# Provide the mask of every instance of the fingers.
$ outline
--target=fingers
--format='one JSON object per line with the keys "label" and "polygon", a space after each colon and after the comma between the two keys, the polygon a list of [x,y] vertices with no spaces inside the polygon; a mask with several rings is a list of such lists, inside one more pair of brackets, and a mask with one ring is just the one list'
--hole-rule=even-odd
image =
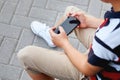
{"label": "fingers", "polygon": [[53,26],[53,27],[50,28],[53,30],[55,30],[57,28]]}
{"label": "fingers", "polygon": [[[79,11],[76,12],[70,12],[66,15],[69,16],[71,16],[77,18],[79,21],[83,22],[84,21],[84,20],[80,18],[85,17],[83,13]],[[82,21],[82,20],[83,20],[83,21]]]}
{"label": "fingers", "polygon": [[51,37],[52,36],[55,36],[57,34],[53,31],[57,28],[56,27],[52,27],[49,32],[50,32]]}
{"label": "fingers", "polygon": [[[54,32],[55,28],[56,27],[52,27],[49,32],[50,32],[51,37],[52,36],[55,36],[60,35],[58,34],[57,34]],[[60,26],[59,28],[60,34],[62,34],[66,34],[63,28],[63,27]]]}

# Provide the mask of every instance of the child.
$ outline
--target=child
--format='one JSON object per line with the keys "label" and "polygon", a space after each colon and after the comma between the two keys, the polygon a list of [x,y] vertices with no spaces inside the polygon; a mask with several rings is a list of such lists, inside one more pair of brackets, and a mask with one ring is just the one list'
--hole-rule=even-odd
{"label": "child", "polygon": [[[67,16],[65,15],[73,16],[77,18],[81,23],[78,28],[75,29],[75,32],[79,40],[88,48],[88,52],[85,52],[88,54],[84,54],[78,51],[74,48],[71,45],[68,40],[68,38],[63,28],[59,26],[60,34],[58,34],[54,33],[54,31],[55,27],[51,28],[51,29],[45,26],[47,25],[37,22],[33,22],[31,27],[34,33],[44,38],[48,44],[52,45],[52,47],[56,46],[60,47],[64,49],[64,52],[55,51],[42,48],[33,46],[29,46],[23,49],[19,52],[18,57],[22,63],[23,63],[24,67],[28,73],[33,79],[34,80],[54,80],[54,78],[56,78],[68,80],[72,79],[73,80],[80,80],[86,77],[83,75],[90,76],[91,80],[96,80],[94,79],[101,80],[119,80],[120,78],[120,37],[118,36],[120,33],[120,0],[101,0],[107,3],[111,3],[113,7],[112,6],[111,11],[106,11],[104,20],[102,19],[98,19],[94,17],[88,15],[84,12],[77,8],[72,6],[67,8],[65,14],[59,23],[61,23]],[[45,37],[43,37],[43,32]],[[42,28],[43,30],[40,29]],[[91,46],[89,45],[92,44]]]}

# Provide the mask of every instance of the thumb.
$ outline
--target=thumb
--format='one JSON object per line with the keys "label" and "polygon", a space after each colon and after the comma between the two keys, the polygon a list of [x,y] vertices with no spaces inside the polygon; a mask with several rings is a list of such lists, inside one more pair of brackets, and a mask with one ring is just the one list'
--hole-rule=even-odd
{"label": "thumb", "polygon": [[51,37],[55,36],[57,34],[54,32],[54,28],[51,28],[49,32],[50,32]]}
{"label": "thumb", "polygon": [[65,33],[65,29],[64,31],[63,27],[59,26],[61,27],[59,27],[60,33]]}

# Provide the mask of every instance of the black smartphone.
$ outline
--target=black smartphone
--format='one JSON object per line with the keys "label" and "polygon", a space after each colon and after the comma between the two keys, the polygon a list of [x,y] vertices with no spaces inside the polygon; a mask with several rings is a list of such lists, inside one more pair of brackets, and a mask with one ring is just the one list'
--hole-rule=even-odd
{"label": "black smartphone", "polygon": [[[74,17],[70,16],[59,26],[63,27],[63,28],[65,31],[68,36],[80,23],[80,21]],[[55,31],[55,33],[59,34],[60,32],[58,28],[56,28]]]}

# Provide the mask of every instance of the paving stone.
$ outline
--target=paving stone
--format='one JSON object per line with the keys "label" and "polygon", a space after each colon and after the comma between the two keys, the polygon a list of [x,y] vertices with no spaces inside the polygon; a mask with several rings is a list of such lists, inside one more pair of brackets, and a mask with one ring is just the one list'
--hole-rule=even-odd
{"label": "paving stone", "polygon": [[29,15],[31,17],[45,20],[55,21],[56,15],[57,17],[57,12],[55,11],[45,9],[33,7],[32,8]]}
{"label": "paving stone", "polygon": [[56,19],[55,24],[58,24],[59,20],[61,19],[64,14],[64,12],[59,12]]}
{"label": "paving stone", "polygon": [[[70,3],[59,0],[48,0],[48,2],[46,8],[52,10],[63,12],[64,12],[67,6],[70,6],[74,4],[72,3]],[[54,5],[53,6],[53,4],[54,4]]]}
{"label": "paving stone", "polygon": [[11,25],[13,25],[26,28],[30,28],[30,25],[32,21],[39,21],[45,23],[50,26],[53,26],[54,22],[53,22],[46,20],[42,20],[37,18],[36,20],[36,18],[32,18],[18,15],[14,15],[14,16],[11,22]]}
{"label": "paving stone", "polygon": [[86,52],[87,49],[86,49],[84,45],[80,42],[79,45],[78,51],[83,52],[83,53]]}
{"label": "paving stone", "polygon": [[0,22],[9,23],[12,17],[15,10],[16,4],[14,3],[6,2],[3,7],[0,14]]}
{"label": "paving stone", "polygon": [[74,31],[70,33],[69,36],[70,37],[77,39],[76,35],[75,35]]}
{"label": "paving stone", "polygon": [[61,18],[64,14],[65,13],[59,12],[56,19],[55,24],[56,25]]}
{"label": "paving stone", "polygon": [[2,0],[0,1],[9,2],[16,3],[20,0]]}
{"label": "paving stone", "polygon": [[12,56],[10,61],[10,65],[18,67],[22,67],[20,63],[20,62],[17,57],[17,53],[16,52],[12,54],[14,55]]}
{"label": "paving stone", "polygon": [[71,44],[74,48],[78,49],[79,45],[79,43],[78,39],[73,38],[69,37],[69,40]]}
{"label": "paving stone", "polygon": [[48,48],[49,49],[50,48],[45,41],[45,40],[40,37],[36,36],[35,37],[33,44],[33,45],[41,47]]}
{"label": "paving stone", "polygon": [[8,64],[10,60],[10,58],[11,58],[16,46],[17,42],[17,40],[15,39],[8,38],[4,38],[4,39],[1,45],[0,52],[0,57],[1,55],[0,59],[0,63],[3,63]]}
{"label": "paving stone", "polygon": [[7,1],[16,3],[20,0],[8,0]]}
{"label": "paving stone", "polygon": [[61,1],[65,1],[77,4],[82,5],[88,5],[89,1],[90,0],[63,0]]}
{"label": "paving stone", "polygon": [[87,12],[88,7],[87,6],[75,5],[74,6],[76,7],[86,12]]}
{"label": "paving stone", "polygon": [[0,35],[6,36],[9,37],[18,39],[19,36],[21,31],[21,28],[18,28],[14,26],[12,26],[5,24],[0,23]]}
{"label": "paving stone", "polygon": [[101,11],[101,16],[99,17],[104,18],[104,15],[106,11],[104,10]]}
{"label": "paving stone", "polygon": [[3,38],[3,36],[0,36],[0,45],[1,45]]}
{"label": "paving stone", "polygon": [[1,10],[1,9],[4,3],[4,1],[0,1],[0,12]]}
{"label": "paving stone", "polygon": [[100,0],[91,0],[89,4],[88,13],[97,17],[100,17],[101,10],[102,8],[102,4]]}
{"label": "paving stone", "polygon": [[11,25],[13,25],[21,27],[30,28],[30,23],[36,19],[29,18],[24,16],[16,15],[14,15],[14,16],[11,22]]}
{"label": "paving stone", "polygon": [[55,25],[55,21],[43,20],[37,20],[39,21],[46,24],[47,26],[52,27]]}
{"label": "paving stone", "polygon": [[34,0],[33,6],[43,8],[45,8],[47,1],[48,0]]}
{"label": "paving stone", "polygon": [[104,15],[106,11],[111,9],[111,5],[109,4],[107,4],[103,3],[103,6],[101,12],[101,18],[104,18]]}
{"label": "paving stone", "polygon": [[40,37],[36,36],[35,37],[33,44],[34,45],[36,46],[45,48],[55,50],[60,51],[64,51],[62,49],[57,47],[53,48],[49,47],[45,41],[45,40]]}
{"label": "paving stone", "polygon": [[28,74],[27,74],[25,70],[22,75],[20,80],[32,80]]}
{"label": "paving stone", "polygon": [[110,10],[112,6],[109,4],[103,3],[103,8],[101,9],[106,10]]}
{"label": "paving stone", "polygon": [[57,48],[52,48],[48,46],[46,42],[43,38],[36,36],[35,37],[33,44],[34,45],[40,47],[46,48],[49,49],[53,49],[53,50]]}
{"label": "paving stone", "polygon": [[15,14],[26,16],[29,12],[33,2],[33,0],[20,0],[16,10]]}
{"label": "paving stone", "polygon": [[0,64],[0,76],[2,80],[19,80],[19,77],[21,73],[22,69],[20,68],[8,65]]}
{"label": "paving stone", "polygon": [[16,50],[17,51],[23,48],[28,45],[31,45],[32,44],[34,39],[34,35],[31,30],[25,29],[24,29],[21,34],[18,44]]}

